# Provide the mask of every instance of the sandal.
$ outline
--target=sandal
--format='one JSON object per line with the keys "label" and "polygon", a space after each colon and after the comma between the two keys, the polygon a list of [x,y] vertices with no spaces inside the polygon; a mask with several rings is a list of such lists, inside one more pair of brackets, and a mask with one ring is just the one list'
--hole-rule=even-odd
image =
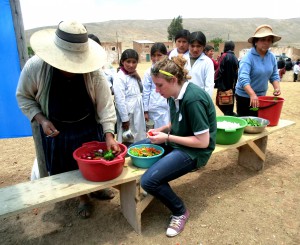
{"label": "sandal", "polygon": [[109,188],[105,188],[105,189],[97,191],[90,193],[90,196],[93,198],[100,200],[109,200],[114,198],[115,196],[114,192],[110,189]]}
{"label": "sandal", "polygon": [[91,203],[87,202],[84,202],[80,203],[77,209],[77,213],[80,218],[85,219],[89,218],[91,215],[92,211],[92,207]]}

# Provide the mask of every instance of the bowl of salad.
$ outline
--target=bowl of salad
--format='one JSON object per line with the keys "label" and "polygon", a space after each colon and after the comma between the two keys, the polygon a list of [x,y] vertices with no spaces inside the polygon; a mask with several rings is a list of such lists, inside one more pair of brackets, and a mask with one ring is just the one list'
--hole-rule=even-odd
{"label": "bowl of salad", "polygon": [[91,141],[83,144],[73,152],[73,157],[77,162],[80,171],[84,178],[90,181],[98,182],[111,180],[118,177],[122,173],[125,160],[125,156],[127,152],[127,148],[124,144],[118,143],[120,147],[121,151],[119,154],[115,155],[111,150],[107,150],[106,144],[105,142]]}
{"label": "bowl of salad", "polygon": [[258,117],[250,116],[242,116],[244,117],[239,117],[243,119],[247,122],[247,125],[244,130],[245,133],[256,134],[254,133],[259,133],[263,132],[266,127],[270,124],[270,121],[266,119]]}
{"label": "bowl of salad", "polygon": [[160,159],[164,153],[164,149],[160,146],[153,144],[141,144],[137,145],[134,145],[128,148],[128,154],[131,158],[133,165],[140,168],[148,168],[150,167]]}

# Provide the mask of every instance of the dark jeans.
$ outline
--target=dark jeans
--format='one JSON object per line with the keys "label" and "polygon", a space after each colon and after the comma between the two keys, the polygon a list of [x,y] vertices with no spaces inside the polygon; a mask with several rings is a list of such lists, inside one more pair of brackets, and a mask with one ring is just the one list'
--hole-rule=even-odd
{"label": "dark jeans", "polygon": [[[158,199],[168,208],[170,209],[173,215],[179,216],[185,214],[186,208],[183,202],[175,193],[170,186],[169,182],[182,176],[196,169],[196,160],[192,160],[187,154],[180,150],[171,148],[164,145],[159,145],[166,149],[166,154],[159,161],[154,164],[145,172],[141,178],[141,185],[144,190]],[[134,144],[141,144],[150,143],[150,139],[146,139],[136,143]]]}
{"label": "dark jeans", "polygon": [[233,104],[227,105],[220,105],[219,102],[219,97],[218,95],[220,90],[218,88],[216,95],[216,104],[219,109],[220,109],[225,116],[236,116],[236,113],[234,111],[234,96],[233,99]]}
{"label": "dark jeans", "polygon": [[238,96],[236,93],[236,102],[237,112],[238,116],[252,116],[257,117],[258,115],[258,113],[259,112],[250,110],[250,98]]}
{"label": "dark jeans", "polygon": [[298,78],[298,74],[294,74],[296,73],[292,74],[294,75],[294,82],[296,82]]}

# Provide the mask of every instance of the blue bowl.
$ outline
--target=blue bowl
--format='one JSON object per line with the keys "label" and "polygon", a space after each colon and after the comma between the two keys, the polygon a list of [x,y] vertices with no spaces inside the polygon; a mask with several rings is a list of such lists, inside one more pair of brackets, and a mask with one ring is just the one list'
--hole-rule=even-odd
{"label": "blue bowl", "polygon": [[[161,158],[164,153],[164,149],[160,146],[153,144],[138,144],[140,145],[135,145],[128,148],[128,154],[131,158],[133,165],[140,168],[148,168],[150,167]],[[147,147],[154,148],[161,151],[162,152],[158,155],[149,157],[141,157],[132,155],[130,151],[134,148],[141,148],[143,147]]]}

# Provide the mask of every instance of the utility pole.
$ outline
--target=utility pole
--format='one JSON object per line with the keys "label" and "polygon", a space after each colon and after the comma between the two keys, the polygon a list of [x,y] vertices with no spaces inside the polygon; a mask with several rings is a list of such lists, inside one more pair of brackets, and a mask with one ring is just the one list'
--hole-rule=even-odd
{"label": "utility pole", "polygon": [[11,7],[11,9],[12,17],[15,31],[17,46],[19,58],[20,66],[22,69],[28,59],[28,54],[27,45],[25,39],[25,34],[23,22],[22,13],[21,9],[20,2],[19,0],[10,0],[9,3]]}
{"label": "utility pole", "polygon": [[117,49],[117,53],[118,65],[119,63],[119,47],[118,38],[118,34],[116,31],[116,43]]}

